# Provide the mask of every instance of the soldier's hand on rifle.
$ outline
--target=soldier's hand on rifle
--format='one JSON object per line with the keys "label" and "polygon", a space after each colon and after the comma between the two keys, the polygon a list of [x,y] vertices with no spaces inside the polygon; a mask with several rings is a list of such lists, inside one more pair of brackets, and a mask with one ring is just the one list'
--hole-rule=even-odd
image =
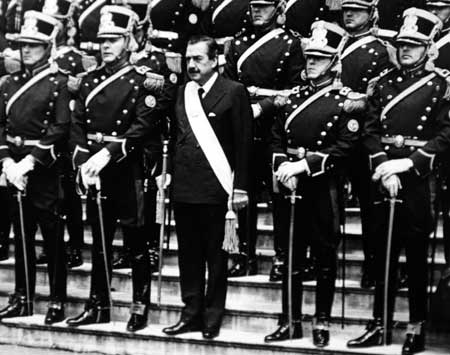
{"label": "soldier's hand on rifle", "polygon": [[285,162],[281,164],[275,174],[277,177],[278,181],[279,181],[285,185],[288,181],[290,179],[295,176],[309,171],[309,168],[307,163],[305,159],[295,162]]}
{"label": "soldier's hand on rifle", "polygon": [[409,171],[413,167],[413,163],[411,159],[407,158],[401,159],[395,159],[387,161],[382,163],[376,168],[372,178],[375,182],[381,179],[384,180],[388,179],[390,176],[401,173]]}
{"label": "soldier's hand on rifle", "polygon": [[89,159],[86,163],[83,164],[84,169],[84,173],[90,177],[93,177],[98,176],[102,169],[108,164],[111,159],[111,154],[105,147],[91,157]]}
{"label": "soldier's hand on rifle", "polygon": [[166,174],[164,184],[163,181],[163,177],[164,176],[160,175],[155,178],[157,186],[159,190],[167,189],[170,186],[171,182],[171,174]]}
{"label": "soldier's hand on rifle", "polygon": [[249,201],[247,192],[243,190],[236,189],[235,188],[233,192],[232,205],[234,211],[239,210],[247,206]]}
{"label": "soldier's hand on rifle", "polygon": [[391,175],[386,179],[382,179],[382,184],[384,188],[388,191],[390,197],[393,198],[397,197],[399,190],[402,189],[401,181],[397,175]]}

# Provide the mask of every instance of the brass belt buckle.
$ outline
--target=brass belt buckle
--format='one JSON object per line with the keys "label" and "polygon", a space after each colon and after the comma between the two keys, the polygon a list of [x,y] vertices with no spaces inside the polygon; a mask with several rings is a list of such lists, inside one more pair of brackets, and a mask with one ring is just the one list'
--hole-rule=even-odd
{"label": "brass belt buckle", "polygon": [[400,135],[396,135],[394,138],[394,146],[397,148],[403,148],[405,144],[405,140],[404,136]]}
{"label": "brass belt buckle", "polygon": [[24,144],[24,140],[19,136],[15,136],[14,139],[14,144],[18,147],[22,147]]}
{"label": "brass belt buckle", "polygon": [[95,141],[99,144],[100,144],[104,142],[104,135],[102,133],[98,132],[95,135]]}
{"label": "brass belt buckle", "polygon": [[298,153],[297,151],[297,156],[300,160],[305,158],[306,154],[306,149],[304,147],[300,147],[297,149]]}

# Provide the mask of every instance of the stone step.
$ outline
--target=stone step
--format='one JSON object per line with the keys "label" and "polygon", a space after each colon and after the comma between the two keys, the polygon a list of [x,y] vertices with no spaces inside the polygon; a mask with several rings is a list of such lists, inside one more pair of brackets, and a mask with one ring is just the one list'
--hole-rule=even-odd
{"label": "stone step", "polygon": [[[51,326],[42,325],[44,315],[36,315],[30,317],[16,318],[5,320],[0,324],[0,334],[2,342],[32,347],[49,348],[79,352],[101,352],[102,354],[115,355],[132,353],[136,355],[189,354],[207,355],[212,354],[235,355],[272,355],[292,353],[298,353],[308,355],[345,355],[349,354],[358,355],[368,354],[377,355],[396,355],[401,352],[400,337],[395,336],[396,344],[385,347],[378,347],[361,350],[348,350],[345,344],[348,338],[333,332],[329,346],[322,349],[314,347],[308,332],[303,339],[268,344],[263,342],[263,337],[258,333],[226,330],[222,329],[220,335],[212,341],[203,339],[200,332],[188,333],[174,337],[168,337],[161,332],[164,324],[151,325],[143,330],[133,334],[124,331],[125,327],[125,322],[114,322],[107,324],[100,324],[85,326],[77,328],[70,328],[61,323]],[[426,351],[420,354],[427,355],[443,355],[449,352],[449,347],[431,342]]]}
{"label": "stone step", "polygon": [[[268,282],[268,276],[260,275],[237,278],[230,278],[228,282],[227,308],[238,311],[257,312],[263,310],[274,315],[281,311],[281,283]],[[346,281],[345,298],[346,313],[351,318],[365,320],[370,318],[373,301],[373,290],[360,289],[358,281]],[[85,299],[89,296],[90,280],[90,265],[86,264],[81,267],[71,270],[68,279],[68,295]],[[179,274],[178,269],[173,267],[165,267],[163,271],[162,298],[165,303],[168,299],[170,305],[180,305]],[[132,289],[129,268],[113,272],[112,287],[121,301],[130,301]],[[12,261],[0,262],[0,289],[6,295],[14,290],[14,274]],[[315,293],[315,281],[304,282],[304,298],[303,305],[305,314],[314,315]],[[407,290],[398,291],[396,306],[398,313],[396,320],[405,321],[408,309]],[[39,266],[37,274],[37,284],[42,295],[46,295],[48,291],[48,279],[45,267]],[[335,317],[341,316],[342,298],[342,283],[339,279],[336,283],[336,292],[333,310]],[[156,303],[157,283],[157,276],[155,272],[152,276],[152,300]],[[258,323],[252,323],[251,326],[259,326]]]}

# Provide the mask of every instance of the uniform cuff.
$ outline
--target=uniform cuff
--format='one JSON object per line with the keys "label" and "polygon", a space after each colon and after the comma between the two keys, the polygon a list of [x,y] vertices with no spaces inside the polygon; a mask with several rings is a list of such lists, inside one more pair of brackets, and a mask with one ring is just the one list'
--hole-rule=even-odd
{"label": "uniform cuff", "polygon": [[372,171],[379,165],[384,162],[388,160],[387,154],[384,152],[380,152],[372,155],[369,155],[369,167],[370,171]]}
{"label": "uniform cuff", "polygon": [[434,164],[435,157],[436,155],[425,152],[423,149],[419,149],[412,154],[408,157],[412,160],[414,169],[419,176],[425,176],[432,172]]}
{"label": "uniform cuff", "polygon": [[106,146],[111,155],[111,161],[119,162],[125,158],[126,158],[127,154],[126,143],[126,139],[124,138],[122,139],[118,139],[118,141],[109,143]]}
{"label": "uniform cuff", "polygon": [[88,149],[83,148],[78,145],[77,145],[73,153],[72,158],[72,165],[74,170],[78,169],[77,168],[88,160],[90,156],[90,153]]}
{"label": "uniform cuff", "polygon": [[308,165],[310,175],[313,177],[323,174],[326,172],[326,165],[329,154],[326,154],[318,152],[310,152],[305,159]]}
{"label": "uniform cuff", "polygon": [[31,154],[35,160],[39,162],[41,165],[45,166],[49,166],[55,162],[57,158],[54,149],[54,144],[48,145],[46,145],[39,143],[33,148]]}

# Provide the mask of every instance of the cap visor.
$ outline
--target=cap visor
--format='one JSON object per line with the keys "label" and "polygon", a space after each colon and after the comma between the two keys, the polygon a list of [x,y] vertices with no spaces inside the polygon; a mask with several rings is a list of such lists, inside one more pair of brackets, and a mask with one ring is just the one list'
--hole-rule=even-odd
{"label": "cap visor", "polygon": [[417,39],[412,38],[408,38],[404,37],[406,38],[396,38],[395,40],[395,44],[410,44],[418,46],[426,46],[426,44],[424,41]]}
{"label": "cap visor", "polygon": [[317,57],[332,58],[335,54],[324,52],[316,50],[305,50],[304,52],[304,56],[307,57]]}
{"label": "cap visor", "polygon": [[22,37],[18,36],[14,41],[20,43],[27,43],[40,44],[44,44],[44,45],[49,43],[49,42],[41,40],[41,39],[32,38],[28,37]]}
{"label": "cap visor", "polygon": [[123,37],[125,36],[124,34],[110,33],[103,33],[101,34],[97,34],[97,38],[100,39],[117,38]]}

